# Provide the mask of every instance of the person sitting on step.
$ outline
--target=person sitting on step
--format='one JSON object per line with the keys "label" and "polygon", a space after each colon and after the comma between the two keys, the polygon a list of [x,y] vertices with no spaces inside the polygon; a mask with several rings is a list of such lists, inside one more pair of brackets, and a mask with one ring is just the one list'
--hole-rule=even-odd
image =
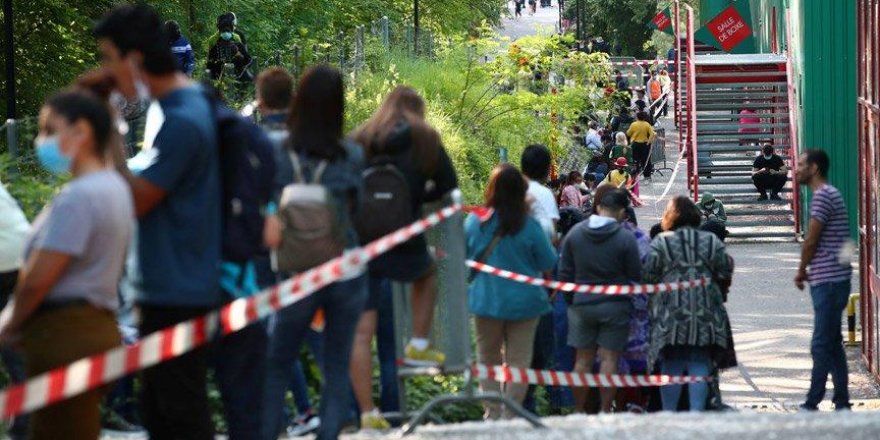
{"label": "person sitting on step", "polygon": [[774,147],[770,144],[764,144],[762,148],[763,155],[756,158],[753,165],[752,176],[753,183],[760,194],[758,201],[768,200],[768,189],[770,192],[770,200],[782,200],[779,194],[788,179],[787,175],[788,171],[782,158],[774,152]]}

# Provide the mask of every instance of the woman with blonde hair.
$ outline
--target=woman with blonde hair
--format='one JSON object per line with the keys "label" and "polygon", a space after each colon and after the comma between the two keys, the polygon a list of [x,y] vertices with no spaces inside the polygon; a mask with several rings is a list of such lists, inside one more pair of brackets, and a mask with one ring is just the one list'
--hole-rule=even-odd
{"label": "woman with blonde hair", "polygon": [[[352,136],[363,147],[369,167],[391,166],[399,172],[406,183],[411,211],[403,223],[416,220],[421,214],[423,204],[437,201],[457,187],[457,178],[451,160],[443,147],[439,132],[425,121],[426,108],[424,100],[411,87],[399,86],[388,95],[380,109],[362,126]],[[365,428],[388,428],[388,422],[377,412],[372,399],[372,365],[371,343],[378,325],[378,308],[383,292],[388,295],[387,280],[412,283],[413,336],[405,350],[405,363],[418,366],[434,366],[444,364],[445,354],[431,348],[428,341],[438,288],[435,264],[428,250],[424,235],[419,235],[376,259],[370,265],[370,293],[368,302],[357,328],[350,370],[359,407],[362,412],[361,425]],[[376,238],[362,232],[360,237],[363,243]],[[363,215],[369,215],[369,209],[362,209]],[[369,179],[367,180],[367,196],[369,200]]]}

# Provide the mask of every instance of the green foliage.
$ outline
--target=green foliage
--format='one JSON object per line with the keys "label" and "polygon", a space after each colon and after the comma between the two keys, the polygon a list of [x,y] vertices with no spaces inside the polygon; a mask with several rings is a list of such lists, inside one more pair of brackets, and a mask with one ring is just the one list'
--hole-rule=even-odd
{"label": "green foliage", "polygon": [[[617,55],[622,55],[642,58],[653,54],[647,53],[644,48],[645,42],[649,40],[652,32],[647,25],[656,13],[658,9],[658,0],[619,0],[612,2],[605,0],[577,0],[581,5],[582,26],[586,26],[583,31],[584,36],[602,36],[606,41],[610,42]],[[565,14],[573,20],[576,15],[576,1],[567,2]]]}

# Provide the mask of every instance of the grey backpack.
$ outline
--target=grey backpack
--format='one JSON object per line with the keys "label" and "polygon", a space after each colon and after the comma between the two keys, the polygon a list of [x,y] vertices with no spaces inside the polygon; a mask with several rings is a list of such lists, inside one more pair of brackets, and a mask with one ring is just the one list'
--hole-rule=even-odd
{"label": "grey backpack", "polygon": [[277,269],[283,273],[299,273],[315,267],[341,255],[345,248],[345,236],[332,194],[320,182],[327,165],[327,161],[321,161],[313,173],[311,184],[306,182],[301,165],[296,153],[290,152],[290,158],[293,166],[294,182],[285,187],[280,200],[278,214],[282,224],[282,242],[276,253]]}

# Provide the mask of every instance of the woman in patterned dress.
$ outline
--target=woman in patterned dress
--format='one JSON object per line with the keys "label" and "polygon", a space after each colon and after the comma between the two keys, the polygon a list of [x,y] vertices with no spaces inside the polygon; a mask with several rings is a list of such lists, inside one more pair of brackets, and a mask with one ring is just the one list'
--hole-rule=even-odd
{"label": "woman in patterned dress", "polygon": [[[718,283],[731,279],[732,272],[724,245],[714,234],[698,230],[701,215],[695,204],[687,197],[679,196],[670,201],[661,221],[664,232],[654,239],[643,272],[643,283],[679,282],[706,278],[712,281],[706,285],[652,296],[649,303],[651,329],[650,334],[649,363],[662,360],[661,373],[671,375],[709,376],[714,357],[724,354],[728,344],[730,329],[728,317]],[[689,384],[690,411],[701,411],[705,409],[708,387],[706,383]],[[681,385],[672,385],[661,388],[663,409],[669,411],[675,410],[681,393]]]}

